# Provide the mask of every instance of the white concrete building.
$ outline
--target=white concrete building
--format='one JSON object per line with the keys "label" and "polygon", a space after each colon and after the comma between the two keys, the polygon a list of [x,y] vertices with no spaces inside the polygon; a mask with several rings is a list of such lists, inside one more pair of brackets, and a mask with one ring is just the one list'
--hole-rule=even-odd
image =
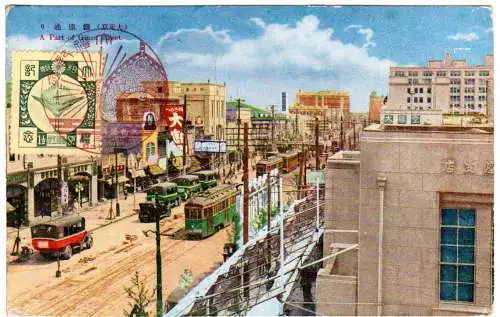
{"label": "white concrete building", "polygon": [[443,60],[429,60],[427,67],[390,67],[388,102],[382,108],[382,123],[387,124],[433,124],[431,125],[462,123],[493,123],[493,117],[493,55],[486,55],[484,65],[468,65],[465,60],[453,60],[448,52]]}

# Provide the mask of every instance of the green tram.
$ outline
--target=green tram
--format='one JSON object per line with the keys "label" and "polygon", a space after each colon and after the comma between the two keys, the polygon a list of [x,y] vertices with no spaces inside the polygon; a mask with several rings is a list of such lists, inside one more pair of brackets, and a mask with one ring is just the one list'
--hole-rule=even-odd
{"label": "green tram", "polygon": [[204,238],[214,233],[228,225],[238,218],[236,206],[236,198],[240,193],[239,189],[234,185],[226,184],[222,184],[195,196],[188,200],[184,207],[185,217],[185,228],[189,237]]}
{"label": "green tram", "polygon": [[216,175],[216,171],[210,170],[202,170],[191,174],[198,176],[200,180],[202,191],[212,187],[216,187],[217,185]]}
{"label": "green tram", "polygon": [[190,198],[194,193],[199,193],[202,189],[202,187],[200,183],[199,178],[197,175],[183,175],[185,176],[180,176],[175,179],[174,181],[177,185],[177,191],[182,200],[186,200]]}
{"label": "green tram", "polygon": [[164,182],[156,185],[151,188],[147,191],[147,202],[138,204],[140,208],[139,213],[139,218],[141,222],[152,221],[155,219],[155,209],[159,211],[160,216],[169,216],[173,206],[180,206],[180,199],[179,195],[177,191],[177,184],[168,182]]}

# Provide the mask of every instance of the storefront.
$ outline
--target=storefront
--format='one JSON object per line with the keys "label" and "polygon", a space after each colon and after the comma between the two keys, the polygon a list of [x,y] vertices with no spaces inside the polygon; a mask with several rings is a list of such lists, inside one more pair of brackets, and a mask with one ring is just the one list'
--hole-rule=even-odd
{"label": "storefront", "polygon": [[70,177],[68,182],[69,188],[69,203],[72,207],[76,202],[82,206],[86,206],[90,205],[91,189],[91,175],[85,172],[80,172]]}
{"label": "storefront", "polygon": [[7,189],[6,193],[8,206],[9,206],[7,216],[7,226],[17,226],[16,220],[20,220],[23,224],[27,218],[27,188],[21,185],[14,184],[12,185],[7,185]]}
{"label": "storefront", "polygon": [[59,183],[57,178],[46,178],[36,185],[34,189],[34,198],[35,206],[34,210],[35,214],[35,217],[43,217],[47,216],[51,217],[52,213],[57,212],[58,205],[59,187]]}

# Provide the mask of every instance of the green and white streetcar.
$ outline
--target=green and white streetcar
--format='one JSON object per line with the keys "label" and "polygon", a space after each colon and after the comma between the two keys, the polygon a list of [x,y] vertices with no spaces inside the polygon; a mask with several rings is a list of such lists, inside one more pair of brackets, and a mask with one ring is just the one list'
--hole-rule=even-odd
{"label": "green and white streetcar", "polygon": [[147,202],[139,204],[140,209],[139,214],[139,218],[141,222],[152,221],[155,219],[155,210],[159,210],[160,216],[169,216],[172,207],[180,206],[180,199],[179,195],[177,191],[177,184],[168,182],[164,182],[156,185],[150,188],[147,192]]}
{"label": "green and white streetcar", "polygon": [[199,179],[199,177],[195,175],[183,175],[185,176],[180,176],[175,179],[174,181],[177,185],[177,191],[180,197],[184,200],[186,200],[190,198],[194,193],[198,193],[202,190],[201,185]]}
{"label": "green and white streetcar", "polygon": [[204,170],[192,173],[192,174],[199,177],[202,189],[203,190],[217,186],[216,171],[210,170]]}
{"label": "green and white streetcar", "polygon": [[236,197],[240,194],[240,190],[234,185],[226,184],[222,184],[214,188],[209,189],[205,192],[198,194],[187,201],[184,207],[185,215],[185,228],[187,233],[190,238],[204,238],[216,232],[233,222],[239,221],[239,217],[236,206]]}

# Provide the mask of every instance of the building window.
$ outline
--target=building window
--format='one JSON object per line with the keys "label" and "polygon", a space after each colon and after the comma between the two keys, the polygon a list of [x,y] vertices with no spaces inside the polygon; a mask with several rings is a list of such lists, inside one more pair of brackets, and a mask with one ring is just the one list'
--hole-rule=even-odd
{"label": "building window", "polygon": [[405,72],[403,71],[395,71],[395,72],[394,76],[397,77],[405,77]]}
{"label": "building window", "polygon": [[480,95],[479,97],[479,101],[486,101],[486,96],[484,95]]}
{"label": "building window", "polygon": [[427,103],[431,103],[431,97],[427,97]]}
{"label": "building window", "polygon": [[486,93],[487,91],[486,87],[478,87],[478,92],[481,93]]}
{"label": "building window", "polygon": [[461,80],[458,78],[454,78],[450,79],[450,84],[455,85],[459,85],[461,84]]}
{"label": "building window", "polygon": [[418,103],[418,97],[414,97],[414,103]]}
{"label": "building window", "polygon": [[15,154],[10,154],[9,157],[9,161],[15,161]]}
{"label": "building window", "polygon": [[450,92],[453,93],[460,93],[460,88],[458,87],[450,87]]}
{"label": "building window", "polygon": [[474,93],[474,87],[466,87],[464,90],[465,93]]}
{"label": "building window", "polygon": [[411,115],[411,124],[420,124],[420,117],[422,116],[418,115]]}
{"label": "building window", "polygon": [[393,115],[386,115],[388,114],[384,115],[384,124],[393,124],[394,120],[394,119]]}
{"label": "building window", "polygon": [[413,93],[411,91],[411,88],[407,88],[407,93],[409,94]]}
{"label": "building window", "polygon": [[478,104],[478,108],[481,109],[483,105],[482,104]]}
{"label": "building window", "polygon": [[150,142],[146,144],[146,157],[147,159],[155,155],[155,144],[151,142]]}
{"label": "building window", "polygon": [[446,77],[447,74],[446,71],[437,71],[436,74],[437,77]]}
{"label": "building window", "polygon": [[489,76],[489,71],[479,71],[479,76]]}
{"label": "building window", "polygon": [[427,77],[431,77],[433,76],[433,72],[431,71],[424,71],[423,76]]}
{"label": "building window", "polygon": [[487,84],[487,80],[485,79],[479,79],[478,84],[481,85],[486,85]]}
{"label": "building window", "polygon": [[200,91],[204,91],[204,88],[202,87],[201,86]]}
{"label": "building window", "polygon": [[163,87],[157,87],[157,93],[163,93]]}
{"label": "building window", "polygon": [[420,94],[421,93],[423,93],[423,88],[421,86],[419,89]]}
{"label": "building window", "polygon": [[416,77],[418,77],[418,71],[409,71],[409,76]]}
{"label": "building window", "polygon": [[475,80],[473,79],[465,79],[465,84],[468,85],[473,85],[475,84]]}
{"label": "building window", "polygon": [[458,77],[461,76],[461,71],[451,71],[450,74],[450,76],[454,77]]}
{"label": "building window", "polygon": [[451,96],[450,97],[451,101],[459,102],[460,100],[460,96],[457,96],[453,95]]}
{"label": "building window", "polygon": [[419,103],[423,103],[423,97],[419,97]]}
{"label": "building window", "polygon": [[185,91],[188,92],[189,92],[189,88],[186,88]]}
{"label": "building window", "polygon": [[429,95],[432,91],[431,87],[428,87],[427,89],[427,93],[429,93]]}
{"label": "building window", "polygon": [[441,210],[440,243],[440,299],[444,301],[470,302],[474,302],[475,260],[475,222],[476,214],[474,209],[460,209],[444,208]]}
{"label": "building window", "polygon": [[407,103],[410,103],[411,101],[411,97],[407,97]]}
{"label": "building window", "polygon": [[466,76],[470,77],[475,76],[476,72],[474,71],[465,71],[464,75],[465,73],[465,77]]}
{"label": "building window", "polygon": [[407,120],[407,116],[405,115],[398,115],[398,124],[406,124]]}
{"label": "building window", "polygon": [[474,96],[472,95],[468,95],[464,96],[464,101],[474,101]]}

